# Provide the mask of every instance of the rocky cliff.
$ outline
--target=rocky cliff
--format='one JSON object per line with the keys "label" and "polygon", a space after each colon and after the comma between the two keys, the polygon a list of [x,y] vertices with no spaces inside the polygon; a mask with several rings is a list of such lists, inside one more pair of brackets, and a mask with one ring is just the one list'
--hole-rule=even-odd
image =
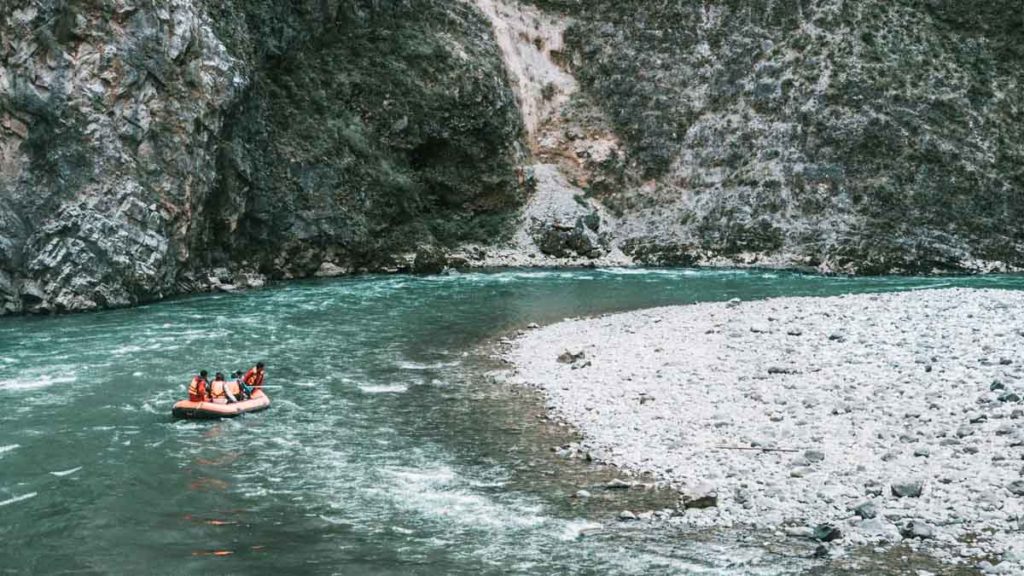
{"label": "rocky cliff", "polygon": [[521,204],[522,188],[517,174],[521,121],[486,19],[469,5],[421,0],[379,2],[371,0],[303,1],[102,0],[34,1],[5,2],[0,23],[0,309],[5,312],[78,310],[122,305],[218,285],[250,285],[277,278],[395,266],[395,257],[423,246],[440,247],[509,236],[509,213]]}
{"label": "rocky cliff", "polygon": [[657,263],[698,263],[723,257],[741,262],[810,265],[825,270],[870,273],[1019,268],[1024,262],[1024,170],[1024,21],[1019,2],[958,2],[950,0],[836,0],[669,2],[538,0],[534,3],[569,19],[564,60],[580,82],[581,88],[624,142],[616,161],[601,164],[602,182],[586,190],[624,218],[614,235],[635,259]]}
{"label": "rocky cliff", "polygon": [[980,6],[949,0],[835,0],[668,2],[592,0],[318,0],[4,0],[0,18],[0,312],[59,311],[126,305],[177,293],[362,269],[436,269],[449,260],[483,263],[563,262],[720,263],[791,265],[864,273],[1015,269],[1024,266],[1024,18],[1017,2],[998,0]]}

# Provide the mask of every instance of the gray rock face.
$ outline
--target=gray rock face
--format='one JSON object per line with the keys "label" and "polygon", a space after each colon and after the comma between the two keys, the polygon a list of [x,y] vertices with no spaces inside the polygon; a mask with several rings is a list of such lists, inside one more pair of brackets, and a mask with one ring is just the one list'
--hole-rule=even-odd
{"label": "gray rock face", "polygon": [[205,281],[212,267],[263,280],[314,276],[326,262],[342,270],[437,270],[448,248],[508,241],[529,195],[546,194],[550,185],[531,190],[530,179],[569,189],[579,205],[568,218],[542,219],[526,232],[543,255],[562,258],[630,257],[644,263],[763,262],[867,273],[1002,269],[1024,266],[1024,174],[1024,50],[1014,1],[972,3],[896,1],[792,3],[715,1],[706,4],[599,0],[507,0],[512,9],[527,7],[568,26],[558,57],[573,89],[554,87],[550,97],[567,100],[540,143],[524,144],[524,108],[511,89],[501,51],[479,2],[339,0],[225,0],[170,0],[160,3],[11,0],[0,19],[0,313],[65,311],[121,306],[174,294],[243,283]]}
{"label": "gray rock face", "polygon": [[9,2],[0,19],[0,203],[0,269],[9,282],[0,287],[0,307],[5,311],[49,312],[125,305],[174,291],[176,271],[187,255],[190,215],[215,181],[215,135],[222,129],[222,113],[248,86],[242,68],[210,27],[210,18],[202,6],[186,0],[176,0],[145,10],[125,1],[111,3],[112,16],[88,2]]}
{"label": "gray rock face", "polygon": [[509,233],[505,222],[522,200],[514,166],[521,122],[486,18],[462,5],[425,0],[400,3],[342,0],[292,2],[179,0],[157,3],[13,0],[0,15],[0,313],[65,311],[127,305],[179,292],[220,288],[207,283],[205,270],[215,267],[272,278],[313,276],[324,261],[343,268],[392,268],[395,256],[423,245],[444,246],[466,241],[494,241]]}
{"label": "gray rock face", "polygon": [[[608,168],[606,179],[618,184],[594,190],[598,198],[624,215],[620,236],[626,252],[645,262],[700,262],[722,256],[748,262],[771,260],[865,273],[989,268],[1024,264],[1021,228],[1024,151],[1021,26],[1016,2],[999,0],[986,4],[873,0],[862,2],[690,2],[532,0],[537,4],[575,17],[567,33],[570,57],[584,93],[600,107],[624,141],[621,161]],[[930,78],[946,78],[939,87]]]}
{"label": "gray rock face", "polygon": [[448,265],[448,259],[444,251],[434,246],[426,246],[419,249],[415,254],[412,268],[413,272],[421,274],[434,274],[442,272]]}
{"label": "gray rock face", "polygon": [[560,225],[548,225],[538,228],[534,233],[535,242],[541,251],[545,254],[561,258],[572,256],[582,256],[590,258],[598,258],[604,253],[605,249],[595,230],[587,226],[584,217],[579,217],[572,226]]}

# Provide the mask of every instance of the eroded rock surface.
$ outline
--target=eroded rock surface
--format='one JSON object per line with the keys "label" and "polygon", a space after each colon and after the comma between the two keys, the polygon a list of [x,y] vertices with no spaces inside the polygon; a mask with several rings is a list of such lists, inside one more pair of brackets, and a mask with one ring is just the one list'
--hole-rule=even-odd
{"label": "eroded rock surface", "polygon": [[622,140],[614,161],[594,166],[602,184],[584,188],[622,218],[614,237],[640,262],[689,264],[721,261],[814,266],[824,270],[868,273],[1019,268],[1024,262],[1024,204],[1020,200],[1024,180],[1024,24],[1017,2],[1003,0],[981,4],[945,1],[743,1],[685,2],[533,0],[534,4],[570,18],[563,57],[576,76],[583,99],[566,109],[568,133],[613,131]]}
{"label": "eroded rock surface", "polygon": [[756,264],[863,273],[1016,270],[1024,263],[1024,88],[1024,27],[1017,2],[1001,0],[980,5],[942,1],[682,2],[540,0],[250,1],[11,0],[0,16],[0,312],[46,312],[126,305],[175,293],[211,289],[210,269],[229,269],[233,287],[333,271],[438,269],[416,253],[457,265],[664,264]]}
{"label": "eroded rock surface", "polygon": [[[450,246],[466,241],[494,241],[510,234],[508,217],[522,202],[515,166],[521,127],[519,114],[485,17],[466,5],[423,0],[398,3],[346,0],[288,3],[185,0],[143,4],[126,0],[7,2],[0,25],[0,312],[45,312],[125,305],[173,293],[262,283],[263,279],[311,276],[322,270],[397,267],[396,256],[426,246]],[[213,268],[229,269],[232,278],[208,283]]]}

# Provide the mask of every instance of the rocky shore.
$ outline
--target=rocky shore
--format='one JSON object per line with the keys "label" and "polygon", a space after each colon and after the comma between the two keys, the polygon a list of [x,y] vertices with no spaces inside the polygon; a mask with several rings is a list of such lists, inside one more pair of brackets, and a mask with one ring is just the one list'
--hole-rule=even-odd
{"label": "rocky shore", "polygon": [[[1024,514],[1024,403],[1024,293],[998,290],[940,289],[897,293],[710,303],[567,321],[527,332],[512,343],[505,356],[514,367],[516,381],[543,389],[553,413],[578,428],[586,439],[577,451],[635,473],[649,473],[680,491],[680,505],[670,521],[695,526],[744,526],[821,542],[820,554],[835,556],[857,546],[882,549],[901,544],[947,561],[968,564],[994,574],[1024,572],[1024,544],[1019,536]],[[622,521],[665,519],[665,514],[622,513]]]}

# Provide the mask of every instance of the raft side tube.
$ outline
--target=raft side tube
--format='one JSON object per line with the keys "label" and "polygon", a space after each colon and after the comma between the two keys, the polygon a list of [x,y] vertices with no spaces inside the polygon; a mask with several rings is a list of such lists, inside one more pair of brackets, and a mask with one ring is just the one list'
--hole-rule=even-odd
{"label": "raft side tube", "polygon": [[182,419],[208,419],[231,418],[242,414],[258,412],[270,408],[270,399],[260,390],[256,390],[251,399],[231,404],[223,404],[212,402],[194,402],[187,400],[180,400],[172,406],[172,417]]}

